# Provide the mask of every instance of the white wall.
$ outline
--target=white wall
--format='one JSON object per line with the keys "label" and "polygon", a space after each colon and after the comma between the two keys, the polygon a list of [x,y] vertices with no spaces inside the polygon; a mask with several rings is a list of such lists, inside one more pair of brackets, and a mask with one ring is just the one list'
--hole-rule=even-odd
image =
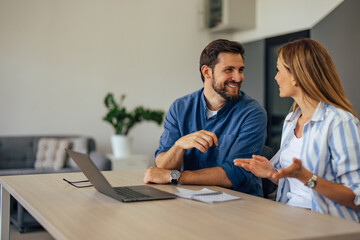
{"label": "white wall", "polygon": [[256,0],[256,28],[249,30],[234,33],[234,39],[243,43],[249,42],[294,32],[309,29],[321,20],[344,1],[342,0]]}
{"label": "white wall", "polygon": [[[209,35],[206,31],[200,30],[198,6],[202,1],[198,0],[63,0],[0,0],[0,135],[49,134],[83,134],[92,136],[96,139],[98,150],[104,153],[110,152],[110,136],[114,130],[101,119],[106,111],[102,101],[107,92],[112,92],[119,96],[124,92],[127,96],[125,103],[129,109],[139,105],[152,108],[167,110],[173,100],[202,87],[198,69],[198,61],[201,51],[208,42],[218,37],[232,38],[242,42],[251,41],[271,35],[307,28],[309,15],[314,16],[321,10],[328,12],[342,1],[335,0],[257,0],[257,29],[230,35]],[[162,129],[151,122],[136,126],[130,134],[133,138],[135,152],[151,156],[157,146]]]}
{"label": "white wall", "polygon": [[[111,151],[109,139],[113,131],[112,127],[102,120],[106,110],[103,104],[103,99],[107,92],[112,92],[119,96],[124,92],[127,96],[125,103],[130,110],[139,105],[166,111],[174,99],[201,88],[202,84],[198,70],[198,59],[203,48],[209,41],[209,35],[204,31],[199,31],[198,1],[190,0],[177,1],[173,0],[60,0],[0,0],[0,135],[47,134],[83,134],[92,136],[96,139],[98,150],[104,153]],[[133,138],[135,151],[152,157],[163,128],[151,123],[145,123],[136,127],[130,134]]]}

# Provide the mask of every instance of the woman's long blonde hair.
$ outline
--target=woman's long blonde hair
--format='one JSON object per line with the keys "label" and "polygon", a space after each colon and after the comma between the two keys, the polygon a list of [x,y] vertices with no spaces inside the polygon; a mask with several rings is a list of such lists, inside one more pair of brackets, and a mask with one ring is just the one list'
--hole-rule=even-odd
{"label": "woman's long blonde hair", "polygon": [[[304,92],[306,96],[317,101],[321,101],[332,105],[338,108],[348,111],[358,118],[359,118],[346,96],[334,64],[327,50],[319,43],[314,40],[306,38],[290,42],[281,47],[278,51],[278,56],[281,61],[294,77],[298,85]],[[299,107],[295,101],[292,108],[293,112]]]}

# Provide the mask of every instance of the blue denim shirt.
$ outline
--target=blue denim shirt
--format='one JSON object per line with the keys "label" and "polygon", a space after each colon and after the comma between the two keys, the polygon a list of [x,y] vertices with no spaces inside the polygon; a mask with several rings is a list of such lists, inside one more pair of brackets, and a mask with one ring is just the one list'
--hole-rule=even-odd
{"label": "blue denim shirt", "polygon": [[195,148],[185,151],[182,167],[182,170],[195,170],[219,166],[223,168],[232,184],[235,190],[259,196],[262,196],[261,180],[249,172],[240,167],[235,166],[232,161],[236,158],[251,158],[252,155],[260,153],[264,144],[266,135],[266,123],[267,119],[266,112],[260,104],[241,91],[238,100],[233,101],[229,101],[219,110],[217,114],[209,119],[206,116],[206,104],[203,92],[203,88],[193,93],[178,99],[172,104],[166,116],[164,127],[164,131],[160,139],[159,146],[155,153],[155,157],[160,153],[169,150],[179,138],[191,133],[201,130],[206,130],[215,133],[218,139],[218,147],[214,146],[208,149],[205,154]]}

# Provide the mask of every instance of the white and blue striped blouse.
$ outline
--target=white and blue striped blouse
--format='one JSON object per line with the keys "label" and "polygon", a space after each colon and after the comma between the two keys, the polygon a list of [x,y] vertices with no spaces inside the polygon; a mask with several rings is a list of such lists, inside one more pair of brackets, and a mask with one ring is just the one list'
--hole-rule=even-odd
{"label": "white and blue striped blouse", "polygon": [[[360,205],[360,123],[358,119],[348,112],[335,107],[320,101],[310,121],[304,125],[303,134],[303,145],[300,154],[303,166],[314,174],[332,182],[339,183],[351,189],[356,196],[353,204]],[[314,211],[359,222],[360,216],[360,212],[336,203],[312,190],[311,195],[312,205],[311,209]],[[288,143],[294,135],[293,131],[296,125],[298,119],[301,114],[301,110],[297,109],[295,114],[290,113],[285,120],[282,134],[281,147],[277,154],[270,161],[276,169],[281,169],[279,158],[281,151]],[[289,181],[285,178],[278,181],[277,201],[285,203],[288,201],[287,196],[287,192],[289,192]]]}

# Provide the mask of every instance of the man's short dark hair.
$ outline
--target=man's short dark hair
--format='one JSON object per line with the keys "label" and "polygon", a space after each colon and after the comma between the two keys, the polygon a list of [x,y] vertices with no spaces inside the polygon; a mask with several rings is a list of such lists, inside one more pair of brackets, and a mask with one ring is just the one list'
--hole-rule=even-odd
{"label": "man's short dark hair", "polygon": [[218,62],[218,55],[223,52],[241,54],[241,55],[244,60],[244,55],[245,51],[244,47],[239,43],[234,41],[230,41],[225,39],[219,39],[213,41],[208,44],[202,52],[200,58],[200,71],[202,80],[204,83],[204,77],[201,71],[201,67],[204,65],[209,66],[207,67],[213,68]]}

